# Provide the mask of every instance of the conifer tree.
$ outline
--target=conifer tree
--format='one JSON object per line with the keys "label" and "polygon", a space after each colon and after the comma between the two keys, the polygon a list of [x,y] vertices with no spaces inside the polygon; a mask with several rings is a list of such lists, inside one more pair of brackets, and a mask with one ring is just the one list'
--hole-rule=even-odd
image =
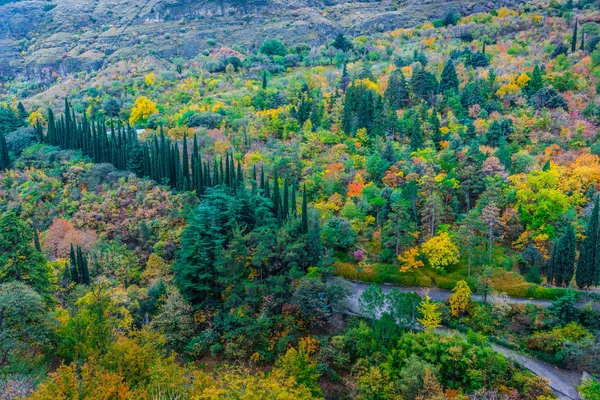
{"label": "conifer tree", "polygon": [[280,226],[283,219],[283,215],[281,207],[281,198],[279,184],[278,180],[279,180],[276,168],[274,172],[273,183],[273,195],[272,199],[273,205],[273,215],[278,219]]}
{"label": "conifer tree", "polygon": [[288,219],[289,211],[289,180],[287,176],[284,181],[283,195],[282,208],[282,220],[285,221]]}
{"label": "conifer tree", "polygon": [[574,52],[575,52],[577,48],[577,44],[578,26],[578,21],[576,18],[575,23],[572,37],[571,44],[571,51]]}
{"label": "conifer tree", "polygon": [[453,90],[458,91],[459,83],[458,77],[454,65],[453,60],[449,59],[445,65],[443,70],[441,76],[439,87],[439,92],[443,93],[449,90]]}
{"label": "conifer tree", "polygon": [[582,30],[581,37],[580,50],[583,51],[585,47],[585,32],[583,28]]}
{"label": "conifer tree", "polygon": [[0,170],[4,170],[9,168],[10,166],[10,159],[8,151],[8,149],[5,138],[3,133],[0,133]]}
{"label": "conifer tree", "polygon": [[302,231],[304,234],[308,233],[308,212],[307,199],[306,188],[306,184],[304,184],[302,202]]}
{"label": "conifer tree", "polygon": [[568,286],[573,276],[575,263],[576,251],[576,236],[572,225],[569,225],[563,234],[555,244],[552,251],[552,255],[548,266],[549,272],[549,276],[547,276],[548,283],[554,283],[558,286]]}
{"label": "conifer tree", "polygon": [[600,202],[599,197],[597,197],[589,220],[585,238],[582,243],[580,249],[580,253],[576,273],[576,283],[579,288],[589,288],[597,285],[598,281],[598,269],[599,259],[598,255],[599,245],[598,241],[599,217],[599,212]]}
{"label": "conifer tree", "polygon": [[265,70],[263,70],[262,81],[262,88],[263,90],[267,89],[268,85],[268,80],[267,71]]}
{"label": "conifer tree", "polygon": [[79,283],[80,278],[79,277],[79,273],[75,251],[72,243],[71,242],[70,251],[70,262],[71,280],[76,283]]}

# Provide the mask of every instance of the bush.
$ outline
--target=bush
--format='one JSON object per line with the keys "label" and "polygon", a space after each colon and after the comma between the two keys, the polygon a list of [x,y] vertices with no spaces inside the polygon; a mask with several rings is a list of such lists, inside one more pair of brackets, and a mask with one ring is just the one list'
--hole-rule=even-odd
{"label": "bush", "polygon": [[275,39],[264,41],[259,50],[260,53],[270,56],[276,56],[274,55],[285,56],[287,53],[287,51],[284,44],[281,41]]}
{"label": "bush", "polygon": [[30,127],[24,127],[16,130],[5,135],[5,138],[8,149],[11,152],[16,156],[20,155],[23,150],[28,147],[38,142],[37,136],[35,130]]}
{"label": "bush", "polygon": [[209,112],[201,113],[192,115],[189,119],[187,123],[188,127],[204,127],[208,129],[213,129],[217,128],[220,124],[223,118],[220,114]]}

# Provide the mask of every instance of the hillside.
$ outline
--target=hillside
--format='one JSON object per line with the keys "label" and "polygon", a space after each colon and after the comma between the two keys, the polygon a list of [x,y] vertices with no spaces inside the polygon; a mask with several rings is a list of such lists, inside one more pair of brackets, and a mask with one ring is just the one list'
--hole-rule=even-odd
{"label": "hillside", "polygon": [[132,58],[140,60],[150,55],[169,60],[176,57],[190,59],[212,47],[205,42],[211,38],[220,45],[249,50],[256,50],[265,39],[278,38],[288,45],[306,43],[312,46],[321,45],[341,32],[356,36],[418,25],[428,19],[442,18],[451,10],[465,15],[475,12],[488,11],[495,7],[520,4],[521,0],[504,0],[492,3],[480,0],[458,1],[413,0],[401,1],[390,0],[365,2],[335,0],[314,2],[301,0],[227,1],[151,0],[146,1],[84,0],[27,0],[5,2],[0,7],[0,26],[4,27],[0,32],[0,79],[20,76],[31,82],[49,83],[70,73],[95,71],[105,64]]}
{"label": "hillside", "polygon": [[229,2],[93,2],[2,2],[3,9],[23,13],[11,21],[10,35],[34,25],[23,52],[0,48],[23,62],[2,84],[0,94],[0,400],[326,400],[598,400],[600,393],[600,1],[536,0],[510,5],[456,2]]}

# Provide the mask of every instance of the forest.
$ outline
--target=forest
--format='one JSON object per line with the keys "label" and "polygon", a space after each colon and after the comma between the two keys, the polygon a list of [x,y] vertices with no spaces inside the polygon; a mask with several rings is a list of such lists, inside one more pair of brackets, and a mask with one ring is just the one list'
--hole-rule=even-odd
{"label": "forest", "polygon": [[[600,400],[600,7],[596,1],[535,0],[513,7],[465,15],[453,11],[422,25],[363,36],[341,32],[320,46],[269,39],[255,50],[226,46],[206,37],[210,49],[191,59],[175,58],[154,66],[131,58],[65,79],[60,76],[48,87],[15,77],[0,88],[0,400],[253,399],[461,400],[474,399],[540,400],[562,398]],[[515,354],[561,373],[577,397],[565,394],[553,380],[522,362]]]}

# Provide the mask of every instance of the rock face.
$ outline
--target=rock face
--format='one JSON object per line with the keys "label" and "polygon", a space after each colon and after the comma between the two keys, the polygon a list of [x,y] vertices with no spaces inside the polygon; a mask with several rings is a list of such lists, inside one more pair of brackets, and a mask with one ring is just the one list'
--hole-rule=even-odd
{"label": "rock face", "polygon": [[492,3],[480,0],[455,1],[425,0],[390,0],[368,1],[328,0],[315,1],[307,0],[51,0],[28,0],[24,1],[0,0],[0,80],[21,76],[33,82],[44,83],[73,72],[98,70],[104,62],[133,57],[143,58],[150,55],[167,58],[178,57],[191,58],[209,47],[206,39],[213,39],[220,45],[230,46],[234,44],[242,48],[255,49],[267,38],[277,38],[289,44],[306,43],[312,45],[322,44],[340,31],[355,35],[387,31],[400,27],[413,26],[428,19],[443,17],[451,9],[464,14],[489,10],[493,7],[518,4],[523,0],[502,0]]}

